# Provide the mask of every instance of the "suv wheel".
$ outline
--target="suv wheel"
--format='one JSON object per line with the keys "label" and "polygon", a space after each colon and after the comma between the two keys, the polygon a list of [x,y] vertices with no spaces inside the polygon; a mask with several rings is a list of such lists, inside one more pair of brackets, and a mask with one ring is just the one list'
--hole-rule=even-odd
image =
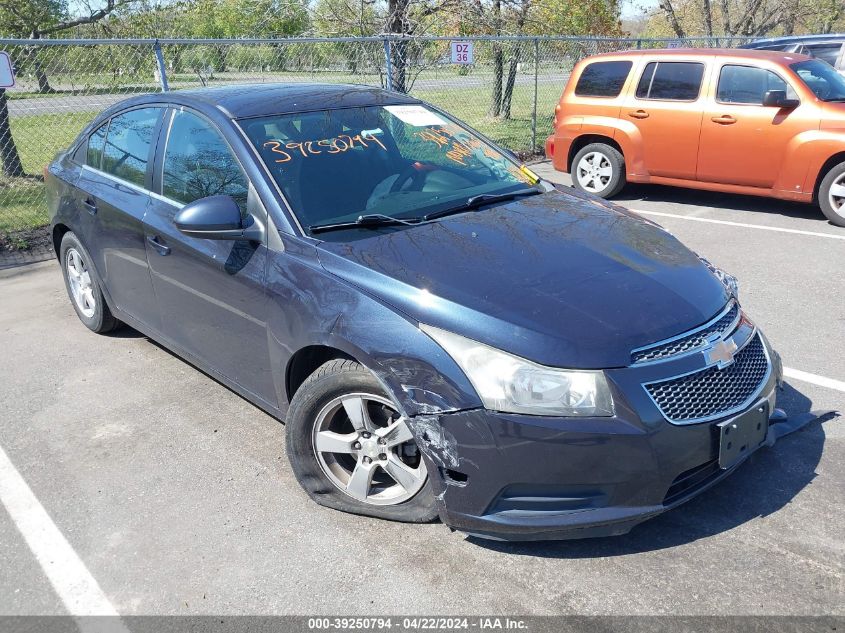
{"label": "suv wheel", "polygon": [[838,226],[845,227],[845,161],[835,166],[826,174],[819,187],[818,196],[819,205],[823,213],[831,223]]}
{"label": "suv wheel", "polygon": [[408,425],[373,374],[355,361],[339,359],[322,364],[298,389],[292,401],[286,421],[286,441],[289,460],[297,480],[311,498],[322,505],[347,512],[406,522],[427,522],[437,517],[437,511],[425,464]]}
{"label": "suv wheel", "polygon": [[573,183],[577,189],[604,198],[609,198],[617,194],[623,187],[625,183],[625,168],[623,155],[613,147],[602,143],[593,143],[582,148],[574,157],[571,170]]}
{"label": "suv wheel", "polygon": [[79,318],[87,328],[97,333],[106,333],[118,327],[120,323],[112,314],[104,299],[100,284],[91,264],[91,256],[73,232],[67,232],[62,239],[59,252],[63,275],[67,291],[72,304]]}

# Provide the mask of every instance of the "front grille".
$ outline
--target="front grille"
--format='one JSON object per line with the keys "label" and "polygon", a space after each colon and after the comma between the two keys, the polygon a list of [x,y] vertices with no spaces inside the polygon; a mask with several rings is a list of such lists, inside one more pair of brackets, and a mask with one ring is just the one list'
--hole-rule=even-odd
{"label": "front grille", "polygon": [[643,363],[681,354],[706,346],[709,338],[716,334],[720,334],[722,338],[726,337],[739,315],[739,306],[734,302],[726,313],[714,322],[689,334],[673,340],[652,345],[632,352],[632,362],[637,363]]}
{"label": "front grille", "polygon": [[753,396],[767,376],[769,369],[769,361],[759,334],[755,334],[749,343],[735,355],[733,363],[723,369],[713,366],[698,372],[660,382],[646,384],[645,388],[665,417],[670,421],[685,423],[715,418],[738,410]]}

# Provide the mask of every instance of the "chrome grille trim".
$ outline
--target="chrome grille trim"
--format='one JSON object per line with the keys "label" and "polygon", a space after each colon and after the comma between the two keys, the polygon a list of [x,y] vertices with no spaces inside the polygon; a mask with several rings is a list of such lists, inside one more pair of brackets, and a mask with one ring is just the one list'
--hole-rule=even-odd
{"label": "chrome grille trim", "polygon": [[[683,374],[643,384],[646,393],[663,416],[672,424],[683,425],[705,422],[726,418],[747,408],[761,397],[761,390],[768,382],[772,372],[772,364],[770,354],[760,333],[756,329],[753,333],[735,354],[733,363],[722,369],[715,365]],[[679,414],[679,407],[700,411],[703,405],[690,393],[707,386],[703,382],[720,383],[715,385],[724,391],[736,388],[738,382],[746,379],[754,381],[746,396],[742,391],[736,396],[745,396],[740,403],[734,404],[729,394],[723,397],[721,403],[702,414],[690,417]],[[754,368],[741,367],[738,363],[754,363],[754,359],[748,360],[742,356],[745,350],[750,354],[755,352],[749,347],[758,345],[761,349],[766,368],[761,377],[755,379],[753,374],[749,376],[736,376],[730,375],[738,371],[754,372]],[[663,389],[664,393],[655,393],[659,389]],[[674,393],[665,393],[668,390],[674,390]]]}
{"label": "chrome grille trim", "polygon": [[701,326],[673,337],[635,349],[631,353],[632,363],[636,365],[660,362],[671,360],[700,351],[717,338],[727,338],[736,328],[743,315],[739,305],[732,299],[720,313]]}

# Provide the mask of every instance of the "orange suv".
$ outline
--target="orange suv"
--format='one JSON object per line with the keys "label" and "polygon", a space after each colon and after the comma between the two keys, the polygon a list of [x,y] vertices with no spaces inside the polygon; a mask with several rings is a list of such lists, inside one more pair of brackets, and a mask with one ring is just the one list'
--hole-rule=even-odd
{"label": "orange suv", "polygon": [[676,49],[624,52],[587,57],[576,65],[555,111],[554,134],[546,140],[546,153],[557,170],[572,173],[573,184],[579,189],[606,198],[617,194],[626,182],[654,183],[817,203],[831,223],[845,227],[845,78],[823,61],[799,54],[750,50]]}

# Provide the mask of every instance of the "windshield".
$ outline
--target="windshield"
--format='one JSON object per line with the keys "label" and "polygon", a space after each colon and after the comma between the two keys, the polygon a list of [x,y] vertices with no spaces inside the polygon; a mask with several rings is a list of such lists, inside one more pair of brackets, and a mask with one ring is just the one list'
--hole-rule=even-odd
{"label": "windshield", "polygon": [[845,101],[845,78],[826,62],[815,59],[797,63],[791,65],[792,70],[796,72],[805,85],[820,99],[824,101]]}
{"label": "windshield", "polygon": [[525,172],[500,151],[468,130],[423,105],[397,105],[342,109],[274,116],[240,122],[303,226],[307,227],[352,221],[362,215],[381,215],[399,219],[417,218],[444,210],[477,195],[506,193],[524,189],[536,182],[536,178]]}

